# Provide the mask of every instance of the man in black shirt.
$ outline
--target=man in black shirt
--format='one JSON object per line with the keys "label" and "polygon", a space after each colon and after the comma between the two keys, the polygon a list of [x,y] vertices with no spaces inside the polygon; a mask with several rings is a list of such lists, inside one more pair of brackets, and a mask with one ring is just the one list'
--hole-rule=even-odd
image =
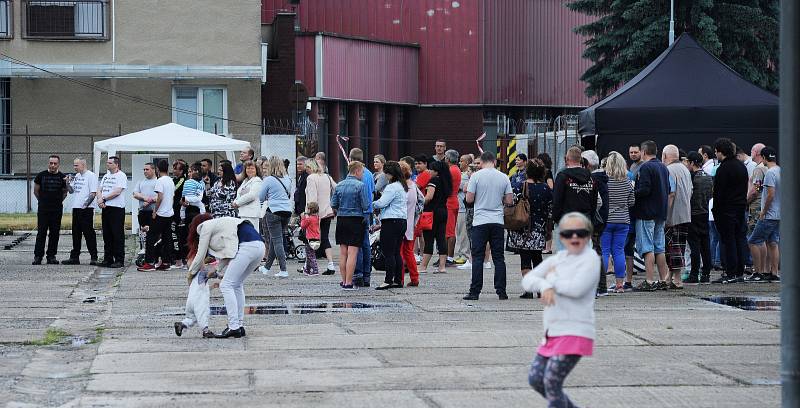
{"label": "man in black shirt", "polygon": [[306,207],[306,195],[305,191],[307,186],[307,182],[308,174],[305,166],[307,158],[303,156],[297,157],[296,168],[296,189],[294,195],[294,202],[295,214],[298,216],[304,212]]}
{"label": "man in black shirt", "polygon": [[48,169],[39,173],[34,180],[34,194],[38,201],[37,224],[37,235],[35,245],[33,265],[40,265],[45,254],[44,248],[46,238],[48,242],[46,255],[48,264],[59,264],[55,257],[57,251],[63,208],[63,201],[67,194],[67,184],[64,174],[59,171],[60,157],[56,155],[50,155],[48,163]]}
{"label": "man in black shirt", "polygon": [[713,192],[714,206],[712,210],[715,223],[719,231],[725,259],[725,273],[712,283],[739,283],[743,282],[746,242],[745,238],[747,227],[745,220],[745,213],[747,206],[747,192],[749,179],[747,170],[744,164],[736,158],[734,145],[729,139],[721,138],[716,141],[714,146],[716,157],[721,162],[715,174],[713,185]]}

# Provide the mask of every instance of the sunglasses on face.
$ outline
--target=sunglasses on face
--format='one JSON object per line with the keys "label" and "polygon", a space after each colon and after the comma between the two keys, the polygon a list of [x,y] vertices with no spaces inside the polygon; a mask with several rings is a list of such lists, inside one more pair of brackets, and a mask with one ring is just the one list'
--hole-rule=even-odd
{"label": "sunglasses on face", "polygon": [[568,230],[563,230],[559,232],[559,235],[563,238],[567,239],[571,238],[576,235],[577,235],[578,238],[587,238],[590,234],[589,230],[585,229],[572,229]]}

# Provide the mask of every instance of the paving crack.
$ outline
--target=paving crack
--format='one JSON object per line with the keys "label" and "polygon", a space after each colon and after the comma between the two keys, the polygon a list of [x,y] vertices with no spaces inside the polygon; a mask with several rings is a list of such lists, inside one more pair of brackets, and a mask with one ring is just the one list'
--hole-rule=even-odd
{"label": "paving crack", "polygon": [[422,400],[428,407],[435,408],[441,408],[441,405],[437,402],[431,397],[422,391],[418,390],[414,390],[413,392],[415,396]]}

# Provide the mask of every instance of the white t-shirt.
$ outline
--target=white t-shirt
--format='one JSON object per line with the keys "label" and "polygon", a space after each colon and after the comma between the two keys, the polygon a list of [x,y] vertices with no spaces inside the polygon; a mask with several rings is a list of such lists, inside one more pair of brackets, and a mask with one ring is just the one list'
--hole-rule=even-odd
{"label": "white t-shirt", "polygon": [[158,179],[154,191],[157,193],[162,193],[160,205],[156,211],[156,215],[163,217],[173,217],[174,213],[173,206],[175,190],[175,184],[169,176],[163,176]]}
{"label": "white t-shirt", "polygon": [[487,224],[498,224],[503,225],[503,210],[504,206],[503,201],[505,195],[513,193],[509,178],[503,173],[496,169],[490,168],[486,168],[478,171],[471,176],[468,183],[467,191],[475,194],[473,226]]}
{"label": "white t-shirt", "polygon": [[114,189],[121,188],[122,192],[112,199],[105,201],[106,206],[125,208],[125,196],[124,191],[127,187],[127,176],[124,172],[120,171],[112,174],[109,170],[103,177],[100,184],[100,195],[103,197],[107,197]]}
{"label": "white t-shirt", "polygon": [[[82,209],[88,198],[91,193],[96,193],[98,189],[98,178],[93,172],[86,170],[84,174],[76,173],[73,177],[71,185],[73,190],[72,195],[72,209]],[[92,200],[86,208],[94,208],[96,200]]]}

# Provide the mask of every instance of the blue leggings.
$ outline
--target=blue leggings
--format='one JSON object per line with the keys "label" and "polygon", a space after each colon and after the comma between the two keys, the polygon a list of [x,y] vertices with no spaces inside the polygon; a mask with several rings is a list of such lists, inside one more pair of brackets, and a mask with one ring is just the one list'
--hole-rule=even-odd
{"label": "blue leggings", "polygon": [[548,358],[537,354],[531,365],[529,373],[529,384],[541,395],[548,401],[548,408],[569,408],[576,407],[563,392],[563,385],[564,381],[567,376],[577,364],[581,357],[578,355],[557,355]]}

